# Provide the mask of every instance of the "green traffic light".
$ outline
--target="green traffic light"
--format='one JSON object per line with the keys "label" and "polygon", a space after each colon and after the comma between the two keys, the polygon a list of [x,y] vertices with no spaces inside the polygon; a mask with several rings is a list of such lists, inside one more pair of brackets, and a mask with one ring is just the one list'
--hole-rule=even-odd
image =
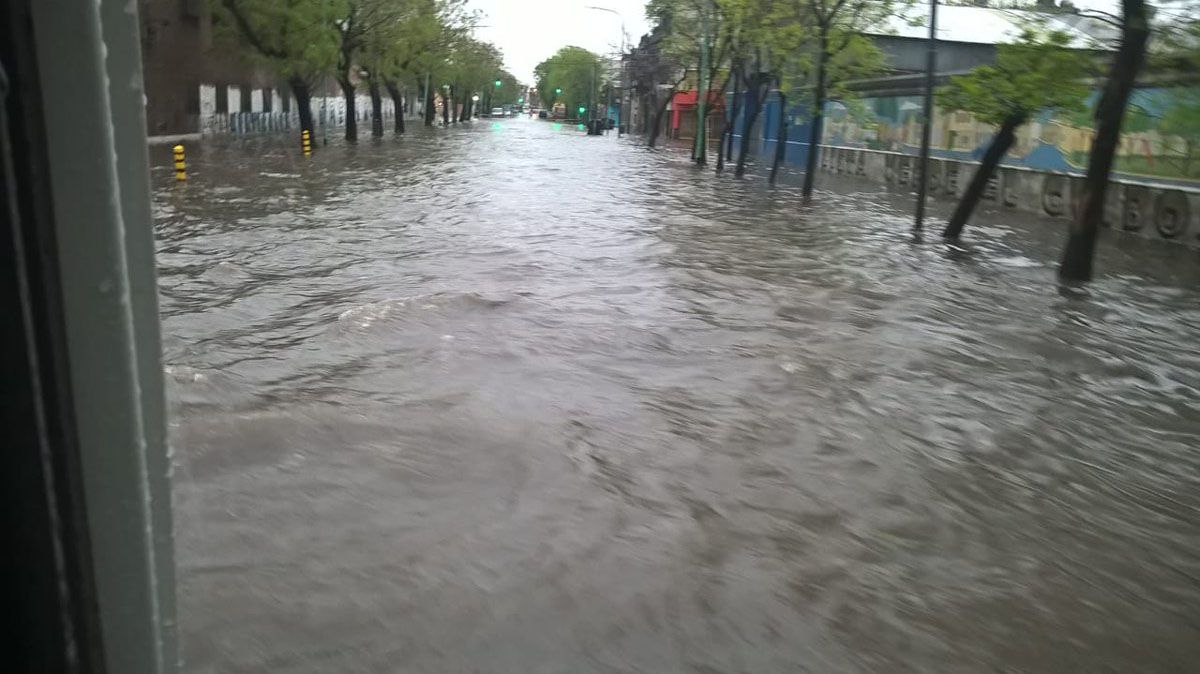
{"label": "green traffic light", "polygon": [[518,103],[523,103],[525,99],[523,97],[519,97],[518,99]]}
{"label": "green traffic light", "polygon": [[560,94],[562,93],[562,89],[560,88],[556,88],[555,91],[556,94]]}
{"label": "green traffic light", "polygon": [[585,113],[586,109],[586,108],[581,106],[581,107],[578,108],[578,112],[581,114]]}
{"label": "green traffic light", "polygon": [[495,80],[494,85],[496,88],[500,88],[503,84],[501,80]]}

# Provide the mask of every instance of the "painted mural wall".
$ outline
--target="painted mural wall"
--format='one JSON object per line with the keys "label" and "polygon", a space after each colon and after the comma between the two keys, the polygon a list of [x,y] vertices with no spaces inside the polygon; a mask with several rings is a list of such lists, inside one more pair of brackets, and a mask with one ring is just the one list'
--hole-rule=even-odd
{"label": "painted mural wall", "polygon": [[[1116,170],[1120,177],[1200,185],[1200,87],[1181,88],[1145,88],[1134,93],[1118,153]],[[844,103],[835,102],[828,105],[824,144],[865,148],[916,154],[920,143],[922,99],[915,97],[868,98]],[[1079,173],[1084,172],[1093,133],[1090,110],[1072,114],[1043,114],[1021,128],[1004,164],[1046,170]],[[974,119],[970,113],[938,110],[933,121],[931,154],[938,157],[973,161],[982,155],[994,132],[993,128]],[[1093,94],[1089,109],[1099,95]]]}

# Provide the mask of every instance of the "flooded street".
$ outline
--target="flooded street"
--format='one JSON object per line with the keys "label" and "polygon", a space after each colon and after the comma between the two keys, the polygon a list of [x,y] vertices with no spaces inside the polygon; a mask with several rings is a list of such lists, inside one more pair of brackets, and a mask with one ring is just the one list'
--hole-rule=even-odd
{"label": "flooded street", "polygon": [[696,171],[685,156],[525,119],[321,148],[308,162],[282,139],[189,147],[190,181],[176,188],[165,156],[154,152],[161,295],[174,455],[180,626],[186,672],[413,672],[418,673],[1190,671],[1200,659],[1200,269],[1195,251],[1148,240],[1101,247],[1098,280],[1084,289],[1059,289],[1054,276],[1065,221],[999,222],[967,230],[968,251],[908,240],[909,201],[867,183],[839,183],[810,210],[800,210],[798,191]]}

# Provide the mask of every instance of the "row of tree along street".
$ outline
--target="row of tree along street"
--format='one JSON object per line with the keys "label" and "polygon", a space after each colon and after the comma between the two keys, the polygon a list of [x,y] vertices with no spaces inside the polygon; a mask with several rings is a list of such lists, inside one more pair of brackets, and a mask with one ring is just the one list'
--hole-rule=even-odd
{"label": "row of tree along street", "polygon": [[[642,101],[648,145],[655,145],[672,95],[692,77],[699,95],[693,157],[697,164],[707,164],[710,147],[704,136],[707,103],[729,91],[724,124],[716,146],[717,171],[734,161],[734,176],[744,175],[750,142],[742,142],[735,155],[734,133],[749,141],[769,95],[777,95],[781,110],[769,178],[773,184],[786,151],[789,101],[804,103],[809,119],[808,148],[820,146],[826,103],[835,100],[854,105],[847,83],[887,73],[885,56],[869,35],[895,16],[924,18],[924,7],[905,0],[649,0],[646,13],[657,25],[627,57],[631,94]],[[1144,0],[1121,0],[1113,13],[1090,11],[1082,13],[1111,25],[1112,40],[1106,44],[1073,45],[1069,35],[1050,29],[1032,12],[1027,26],[1012,43],[998,45],[995,61],[952,79],[938,94],[938,106],[969,112],[998,129],[943,234],[948,239],[957,240],[999,163],[1013,143],[1017,129],[1045,111],[1091,112],[1095,129],[1082,198],[1077,205],[1059,272],[1065,280],[1090,279],[1093,255],[1102,220],[1109,178],[1134,84],[1150,70],[1158,81],[1194,81],[1200,71],[1200,23],[1196,19],[1197,0],[1179,0],[1152,7]],[[809,151],[801,195],[805,204],[812,201],[819,152]],[[1082,14],[1067,2],[1056,8],[1052,2],[1035,5],[1043,11]],[[1101,92],[1089,111],[1086,102],[1096,86]]]}
{"label": "row of tree along street", "polygon": [[395,133],[405,133],[404,99],[410,86],[423,97],[424,124],[432,126],[437,114],[435,98],[441,96],[443,123],[471,119],[476,106],[515,102],[520,94],[519,81],[504,69],[502,54],[494,45],[474,39],[471,34],[478,22],[478,15],[465,9],[466,0],[212,0],[218,27],[227,38],[286,79],[297,104],[301,130],[313,131],[312,92],[332,76],[345,96],[346,140],[358,140],[356,94],[364,85],[372,101],[372,135],[383,136],[382,98],[386,93],[395,103]]}

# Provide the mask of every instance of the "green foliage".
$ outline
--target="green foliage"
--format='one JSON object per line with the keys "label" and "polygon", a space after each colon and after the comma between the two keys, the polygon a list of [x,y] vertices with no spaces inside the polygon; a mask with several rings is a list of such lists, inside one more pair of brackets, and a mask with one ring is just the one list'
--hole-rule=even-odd
{"label": "green foliage", "polygon": [[243,46],[250,57],[265,64],[284,77],[299,76],[309,80],[330,70],[337,64],[339,37],[331,18],[346,10],[347,0],[211,0],[215,26],[220,36]]}
{"label": "green foliage", "polygon": [[1175,92],[1173,103],[1163,115],[1159,130],[1163,133],[1200,141],[1200,88],[1192,87],[1186,90]]}
{"label": "green foliage", "polygon": [[[495,46],[464,36],[455,41],[451,48],[449,57],[439,73],[443,83],[449,84],[464,98],[476,94],[480,95],[481,104],[495,106],[514,103],[519,94],[520,86],[516,79],[503,68],[503,56]],[[501,80],[501,87],[497,88],[493,83]]]}
{"label": "green foliage", "polygon": [[664,56],[684,64],[694,66],[698,61],[698,51],[699,39],[698,22],[694,21],[689,8],[697,3],[686,0],[648,0],[645,13],[650,20],[666,29],[658,46]]}
{"label": "green foliage", "polygon": [[402,80],[406,75],[414,74],[412,68],[419,55],[435,51],[443,31],[443,22],[439,4],[433,0],[402,0],[383,7],[377,22],[363,34],[357,60],[370,77],[376,77],[388,81]]}
{"label": "green foliage", "polygon": [[[559,102],[563,102],[570,113],[598,99],[598,93],[603,87],[604,68],[599,56],[583,48],[572,46],[568,46],[561,49],[553,56],[539,64],[535,69],[536,86],[544,106],[548,108]],[[556,94],[555,89],[562,89],[562,94]]]}
{"label": "green foliage", "polygon": [[1069,113],[1084,110],[1084,102],[1091,90],[1085,78],[1094,72],[1094,63],[1089,55],[1069,48],[1070,38],[1066,33],[1055,31],[1046,32],[1028,27],[1015,43],[999,45],[995,64],[976,67],[968,74],[951,78],[950,82],[938,92],[938,105],[944,109],[971,112],[979,121],[998,126],[1011,119],[1018,119],[1022,123],[1041,110],[1055,110]]}
{"label": "green foliage", "polygon": [[1164,154],[1173,159],[1184,176],[1190,176],[1195,162],[1200,154],[1200,89],[1194,86],[1184,91],[1177,92],[1173,103],[1163,115],[1159,129],[1164,134],[1163,145]]}
{"label": "green foliage", "polygon": [[830,96],[843,99],[850,98],[853,94],[844,86],[848,82],[880,74],[884,70],[886,63],[886,56],[876,45],[875,41],[865,35],[855,32],[837,32],[832,34],[832,41],[838,46],[837,51],[831,54],[829,62],[829,78]]}
{"label": "green foliage", "polygon": [[806,28],[806,40],[815,54],[814,59],[823,55],[827,63],[827,83],[831,92],[837,91],[844,81],[874,74],[882,69],[886,58],[866,33],[875,30],[890,17],[897,14],[904,15],[913,0],[787,0],[787,6],[796,23]]}
{"label": "green foliage", "polygon": [[466,0],[210,0],[221,33],[243,47],[255,59],[265,63],[286,78],[297,74],[310,81],[329,72],[350,83],[356,74],[393,83],[411,76],[431,75],[433,79],[478,91],[498,77],[506,83],[500,94],[515,100],[519,86],[515,79],[503,70],[503,58],[497,48],[469,37],[478,15],[466,9]]}

